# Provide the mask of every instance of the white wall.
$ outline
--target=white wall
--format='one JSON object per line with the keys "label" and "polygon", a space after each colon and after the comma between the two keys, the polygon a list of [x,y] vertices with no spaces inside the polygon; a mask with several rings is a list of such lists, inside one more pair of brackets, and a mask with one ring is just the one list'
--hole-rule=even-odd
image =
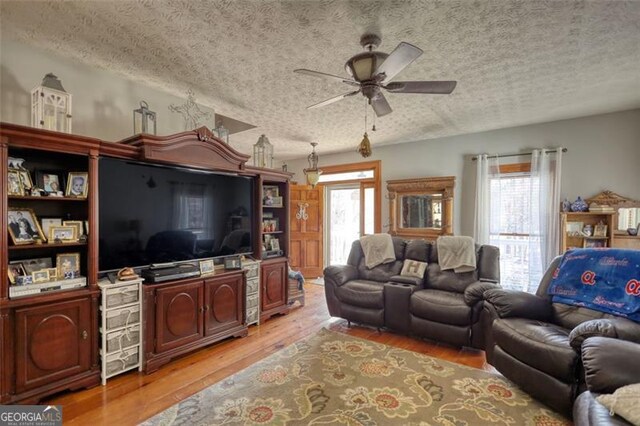
{"label": "white wall", "polygon": [[[606,189],[634,199],[640,199],[640,110],[621,112],[457,136],[381,147],[373,147],[373,155],[368,160],[382,160],[383,195],[386,195],[386,180],[418,177],[441,176],[456,176],[454,207],[454,233],[461,235],[472,235],[475,193],[475,163],[470,158],[477,153],[502,154],[524,152],[536,148],[561,146],[569,149],[563,156],[562,196],[574,201],[577,196],[590,197]],[[319,166],[359,162],[366,160],[350,149],[347,153],[320,155]],[[289,171],[296,173],[294,178],[301,183],[305,181],[302,169],[308,165],[305,159],[287,162]],[[388,224],[388,202],[383,196],[383,226]],[[354,147],[360,141],[354,140]]]}
{"label": "white wall", "polygon": [[[186,94],[181,98],[155,89],[124,78],[117,74],[91,67],[69,60],[21,43],[10,41],[4,37],[0,45],[0,121],[30,126],[30,91],[41,82],[45,74],[52,72],[61,80],[65,90],[73,95],[73,133],[103,139],[109,141],[118,141],[133,135],[133,110],[138,108],[141,100],[148,101],[151,110],[157,112],[157,135],[168,135],[184,131],[184,123],[182,115],[168,111],[169,104],[181,105],[186,102]],[[211,129],[215,127],[212,109],[201,106],[202,111],[211,112],[211,118],[205,125]]]}

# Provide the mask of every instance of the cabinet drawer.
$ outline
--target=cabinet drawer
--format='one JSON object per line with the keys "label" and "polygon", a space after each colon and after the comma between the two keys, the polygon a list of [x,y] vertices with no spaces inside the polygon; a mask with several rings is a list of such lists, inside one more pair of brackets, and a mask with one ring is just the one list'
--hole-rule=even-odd
{"label": "cabinet drawer", "polygon": [[259,279],[255,279],[247,280],[246,288],[246,292],[248,296],[250,294],[257,293],[259,290]]}
{"label": "cabinet drawer", "polygon": [[136,283],[129,286],[120,287],[106,290],[106,308],[113,308],[124,305],[134,303],[139,301],[139,284]]}
{"label": "cabinet drawer", "polygon": [[137,325],[114,332],[108,333],[106,337],[106,352],[109,353],[123,349],[125,349],[140,343],[140,325]]}
{"label": "cabinet drawer", "polygon": [[259,313],[257,308],[255,309],[251,309],[247,310],[246,319],[246,323],[248,324],[252,324],[258,322],[259,317]]}
{"label": "cabinet drawer", "polygon": [[246,298],[246,309],[250,309],[257,308],[259,303],[259,295],[254,295],[256,296],[250,296]]}
{"label": "cabinet drawer", "polygon": [[138,364],[140,358],[139,353],[139,347],[135,347],[127,350],[122,351],[112,354],[106,355],[106,375],[109,376],[128,369]]}
{"label": "cabinet drawer", "polygon": [[259,264],[254,264],[256,265],[252,265],[245,267],[247,280],[248,279],[258,277],[259,273]]}
{"label": "cabinet drawer", "polygon": [[140,322],[140,306],[132,306],[130,307],[112,310],[102,314],[106,316],[106,325],[107,331],[117,328],[136,324]]}

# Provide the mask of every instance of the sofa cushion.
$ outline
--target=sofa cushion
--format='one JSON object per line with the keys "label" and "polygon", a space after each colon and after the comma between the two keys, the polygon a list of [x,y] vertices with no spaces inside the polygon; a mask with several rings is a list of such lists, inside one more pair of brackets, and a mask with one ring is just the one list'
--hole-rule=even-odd
{"label": "sofa cushion", "polygon": [[429,263],[427,268],[426,283],[427,288],[452,292],[463,293],[468,285],[478,281],[478,274],[477,270],[464,273],[456,273],[450,270],[442,271],[440,267],[437,263]]}
{"label": "sofa cushion", "polygon": [[401,271],[403,263],[400,259],[392,262],[380,265],[370,269],[366,267],[365,261],[363,256],[358,265],[358,277],[363,280],[376,281],[382,283],[390,281],[390,278],[395,275],[399,275]]}
{"label": "sofa cushion", "polygon": [[567,383],[572,382],[575,378],[575,367],[579,360],[578,354],[569,344],[569,330],[556,325],[540,321],[521,318],[507,318],[505,319],[497,319],[493,322],[492,333],[495,343],[511,356],[526,364]]}
{"label": "sofa cushion", "polygon": [[381,309],[384,307],[384,296],[383,298],[384,283],[375,281],[361,280],[353,280],[335,289],[336,294],[339,300],[344,303],[364,308]]}
{"label": "sofa cushion", "polygon": [[611,416],[608,409],[596,400],[596,395],[588,391],[579,395],[575,401],[573,408],[573,421],[576,426],[628,426],[629,424],[620,417],[616,416]]}
{"label": "sofa cushion", "polygon": [[431,248],[433,244],[428,242],[424,240],[419,239],[417,240],[413,240],[407,241],[405,249],[404,259],[409,259],[416,260],[422,262],[428,262]]}
{"label": "sofa cushion", "polygon": [[416,261],[418,260],[409,259],[404,260],[402,269],[400,275],[408,277],[413,277],[423,279],[428,264],[425,262]]}
{"label": "sofa cushion", "polygon": [[468,326],[471,324],[472,310],[465,302],[462,294],[438,290],[427,289],[414,292],[411,298],[410,311],[415,316],[429,320],[454,325]]}

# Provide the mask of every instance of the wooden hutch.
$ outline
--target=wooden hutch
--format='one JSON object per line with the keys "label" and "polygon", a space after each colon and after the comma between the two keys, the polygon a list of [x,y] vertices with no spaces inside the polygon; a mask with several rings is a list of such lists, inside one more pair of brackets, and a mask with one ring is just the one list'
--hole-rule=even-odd
{"label": "wooden hutch", "polygon": [[[285,207],[288,203],[290,174],[245,165],[249,158],[218,139],[206,127],[166,137],[141,134],[116,143],[11,124],[1,123],[0,128],[0,227],[4,228],[4,237],[0,239],[0,368],[0,404],[37,402],[44,397],[63,390],[94,386],[100,384],[99,341],[99,274],[98,255],[99,245],[98,178],[100,157],[109,157],[236,174],[252,178],[254,183],[253,252],[259,260],[263,255],[262,214],[262,185],[277,185]],[[174,357],[231,336],[244,336],[248,333],[245,318],[245,271],[235,270],[218,273],[214,276],[143,285],[143,361],[146,372],[154,371]],[[56,255],[70,251],[80,252],[80,271],[87,281],[86,287],[71,290],[55,291],[17,298],[10,297],[8,271],[9,261]],[[8,195],[8,157],[25,158],[27,169],[79,171],[88,172],[88,195],[86,199]],[[31,209],[40,217],[65,215],[71,219],[88,221],[88,239],[74,244],[45,244],[12,245],[8,237],[8,210],[13,207]],[[261,319],[287,312],[288,207],[277,212],[281,226],[279,239],[281,254],[261,261]]]}

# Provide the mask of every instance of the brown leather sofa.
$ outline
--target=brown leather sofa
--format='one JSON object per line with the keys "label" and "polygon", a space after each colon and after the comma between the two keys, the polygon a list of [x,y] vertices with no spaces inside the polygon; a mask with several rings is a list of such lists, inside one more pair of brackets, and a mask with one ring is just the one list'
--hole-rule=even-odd
{"label": "brown leather sofa", "polygon": [[602,337],[593,337],[585,339],[581,347],[582,359],[587,390],[578,396],[573,406],[573,418],[575,426],[615,426],[630,425],[624,419],[616,415],[611,416],[608,409],[596,400],[597,395],[604,393],[613,393],[617,389],[624,386],[640,382],[640,344],[617,339]]}
{"label": "brown leather sofa", "polygon": [[606,336],[640,343],[640,324],[626,319],[585,308],[553,303],[547,293],[553,273],[561,260],[560,256],[551,263],[542,279],[536,294],[500,289],[492,289],[484,293],[484,308],[481,319],[486,340],[485,349],[488,362],[527,393],[565,415],[570,415],[575,397],[584,389],[584,377],[580,353],[581,344],[586,338],[594,336]]}
{"label": "brown leather sofa", "polygon": [[[476,246],[477,269],[471,272],[459,274],[449,271],[442,271],[439,266],[436,245],[422,240],[407,241],[393,236],[396,261],[369,269],[365,265],[364,255],[359,240],[353,243],[347,265],[329,266],[324,270],[325,294],[330,314],[353,322],[391,329],[408,334],[413,334],[459,346],[470,346],[483,349],[484,341],[479,320],[482,309],[482,294],[489,289],[499,288],[499,250],[492,245]],[[402,277],[400,274],[405,258],[428,263],[424,278]]]}

